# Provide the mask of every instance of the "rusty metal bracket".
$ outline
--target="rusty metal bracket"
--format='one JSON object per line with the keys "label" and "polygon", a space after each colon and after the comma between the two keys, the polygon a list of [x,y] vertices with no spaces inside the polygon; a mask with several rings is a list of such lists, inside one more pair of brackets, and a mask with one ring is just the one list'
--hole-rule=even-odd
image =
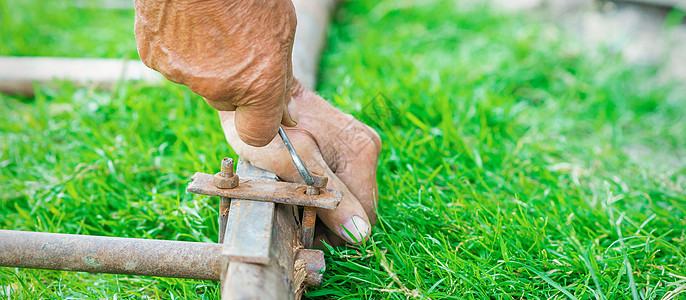
{"label": "rusty metal bracket", "polygon": [[[312,248],[314,236],[317,212],[315,207],[304,207],[301,226],[301,242],[304,248]],[[312,171],[311,176],[313,180],[313,185],[307,185],[306,194],[311,196],[318,195],[324,190],[328,182],[328,178]]]}
{"label": "rusty metal bracket", "polygon": [[240,179],[238,186],[230,189],[221,189],[216,187],[214,183],[214,175],[198,172],[193,176],[192,181],[188,184],[187,191],[193,193],[213,196],[270,202],[328,209],[336,209],[342,198],[342,192],[327,188],[321,188],[319,194],[315,195],[310,195],[306,194],[307,186],[301,184],[277,181],[267,181],[248,179]]}
{"label": "rusty metal bracket", "polygon": [[316,220],[317,217],[316,208],[310,207],[305,207],[303,211],[303,215],[301,225],[302,229],[301,230],[301,242],[304,248],[312,248],[314,236]]}
{"label": "rusty metal bracket", "polygon": [[315,287],[320,286],[323,280],[323,274],[326,269],[324,254],[322,250],[306,249],[298,249],[296,253],[294,268],[294,285],[297,299],[308,287]]}

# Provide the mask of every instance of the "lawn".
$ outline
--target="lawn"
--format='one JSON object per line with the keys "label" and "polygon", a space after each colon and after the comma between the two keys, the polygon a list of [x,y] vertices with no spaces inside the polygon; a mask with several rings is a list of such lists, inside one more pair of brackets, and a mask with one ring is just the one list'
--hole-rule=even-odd
{"label": "lawn", "polygon": [[[309,290],[308,299],[379,299],[686,299],[686,270],[686,95],[674,85],[655,83],[656,69],[628,67],[616,54],[601,49],[594,54],[565,32],[527,16],[500,13],[483,6],[455,5],[454,1],[358,1],[346,3],[337,11],[321,66],[319,94],[378,130],[384,143],[379,166],[379,221],[368,244],[325,249],[328,264],[323,287]],[[185,186],[194,171],[214,172],[222,156],[235,156],[223,139],[216,113],[188,89],[172,84],[156,86],[125,82],[109,92],[59,83],[56,88],[37,87],[36,98],[0,97],[0,181],[0,228],[5,229],[210,242],[216,240],[216,199],[185,193]],[[33,0],[19,1],[0,0],[0,55],[38,55],[108,57],[135,57],[131,11],[98,11]],[[218,299],[217,283],[191,280],[0,268],[0,299],[64,298],[118,298]]]}

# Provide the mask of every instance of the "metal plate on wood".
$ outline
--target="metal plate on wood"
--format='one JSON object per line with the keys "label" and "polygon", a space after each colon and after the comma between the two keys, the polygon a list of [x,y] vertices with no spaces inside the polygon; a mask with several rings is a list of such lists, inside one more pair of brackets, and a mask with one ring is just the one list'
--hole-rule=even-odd
{"label": "metal plate on wood", "polygon": [[277,181],[267,181],[250,178],[241,175],[237,172],[241,178],[238,186],[231,189],[220,189],[215,186],[213,181],[214,175],[198,172],[192,177],[193,181],[188,184],[187,191],[193,193],[214,196],[218,196],[239,199],[271,202],[328,209],[335,209],[342,199],[342,192],[327,188],[320,189],[320,195],[309,195],[305,194],[306,186],[301,184]]}
{"label": "metal plate on wood", "polygon": [[234,262],[234,261],[264,264],[268,263],[275,203],[246,200],[232,200],[230,207],[229,214],[224,241],[224,247],[222,251],[222,256],[227,257],[229,261]]}

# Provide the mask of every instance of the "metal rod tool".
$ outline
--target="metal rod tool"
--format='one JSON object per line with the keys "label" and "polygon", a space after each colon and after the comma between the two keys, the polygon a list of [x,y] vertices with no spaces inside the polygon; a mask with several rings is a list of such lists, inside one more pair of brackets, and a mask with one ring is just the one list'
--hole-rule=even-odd
{"label": "metal rod tool", "polygon": [[291,156],[293,162],[297,170],[306,184],[311,186],[314,185],[314,180],[310,172],[304,162],[296,152],[293,146],[281,125],[279,127],[279,134],[284,143],[284,144]]}
{"label": "metal rod tool", "polygon": [[[312,196],[320,194],[321,189],[325,187],[328,181],[328,179],[320,174],[312,175],[305,164],[296,152],[294,148],[282,127],[283,126],[279,126],[279,134],[291,156],[294,165],[304,181],[308,186],[305,194]],[[302,229],[301,242],[304,248],[312,248],[314,240],[314,234],[317,212],[316,207],[306,206],[303,210]]]}

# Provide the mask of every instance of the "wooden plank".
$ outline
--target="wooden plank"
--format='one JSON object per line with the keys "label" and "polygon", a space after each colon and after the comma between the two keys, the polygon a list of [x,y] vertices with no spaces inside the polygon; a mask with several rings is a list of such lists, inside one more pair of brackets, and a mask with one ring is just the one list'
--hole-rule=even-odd
{"label": "wooden plank", "polygon": [[[235,261],[251,263],[265,264],[269,262],[269,253],[275,204],[276,203],[241,199],[232,199],[230,206],[224,239],[223,256],[227,258],[231,262]],[[258,176],[266,177],[277,183],[276,176],[270,177],[268,172],[254,167],[245,163],[241,158],[237,168],[237,173],[241,178],[254,179]],[[196,183],[199,179],[194,176]]]}
{"label": "wooden plank", "polygon": [[[269,239],[267,254],[268,260],[265,264],[255,264],[231,260],[222,275],[221,290],[222,299],[295,299],[295,293],[293,285],[295,250],[298,245],[298,225],[295,220],[294,207],[289,205],[247,200],[237,200],[233,199],[231,205],[231,209],[229,213],[229,224],[225,238],[225,251],[235,251],[234,255],[242,254],[249,257],[248,251],[255,251],[264,256],[265,238]],[[251,166],[241,159],[238,164],[237,174],[244,178],[258,178],[264,180],[278,180],[274,174]],[[237,247],[227,246],[232,234],[240,234],[244,236],[235,240],[244,243]],[[247,219],[248,214],[260,220],[256,225],[255,219]],[[235,220],[232,214],[235,206],[237,210]],[[241,233],[240,227],[248,233]],[[254,240],[249,240],[249,236],[253,236]],[[266,232],[268,226],[270,231]]]}
{"label": "wooden plank", "polygon": [[296,9],[297,17],[297,26],[295,36],[295,41],[293,46],[292,61],[294,75],[302,85],[312,90],[316,90],[316,81],[319,64],[320,54],[326,42],[326,31],[331,18],[331,14],[336,4],[336,0],[294,0],[293,3]]}
{"label": "wooden plank", "polygon": [[222,253],[231,262],[235,261],[251,263],[264,264],[269,263],[269,250],[270,246],[275,203],[249,200],[232,199],[230,207]]}
{"label": "wooden plank", "polygon": [[24,57],[0,56],[0,92],[14,94],[33,95],[33,86],[34,82],[46,84],[54,80],[66,80],[85,85],[93,85],[99,88],[109,89],[118,82],[130,80],[139,80],[157,83],[163,80],[162,75],[148,68],[139,60],[110,59],[74,58],[44,57]]}
{"label": "wooden plank", "polygon": [[297,225],[294,218],[292,206],[280,204],[276,204],[272,237],[271,258],[268,264],[261,265],[237,262],[230,262],[221,285],[222,291],[222,299],[279,299],[290,300],[296,298],[294,285],[300,286],[300,282],[294,282],[294,274],[295,250],[298,246]]}

